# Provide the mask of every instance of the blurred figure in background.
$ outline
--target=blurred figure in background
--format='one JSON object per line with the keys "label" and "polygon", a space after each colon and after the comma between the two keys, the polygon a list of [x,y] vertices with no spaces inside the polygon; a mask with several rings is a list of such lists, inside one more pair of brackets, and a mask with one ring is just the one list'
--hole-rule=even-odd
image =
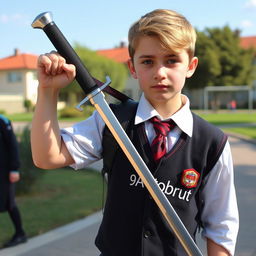
{"label": "blurred figure in background", "polygon": [[18,170],[20,166],[20,162],[18,148],[18,144],[15,135],[13,131],[11,122],[4,116],[0,115],[0,212],[5,212],[7,211],[14,226],[15,232],[12,238],[3,245],[3,247],[9,247],[14,246],[27,241],[27,238],[22,226],[22,222],[20,213],[15,201],[15,183],[20,180],[20,175]]}

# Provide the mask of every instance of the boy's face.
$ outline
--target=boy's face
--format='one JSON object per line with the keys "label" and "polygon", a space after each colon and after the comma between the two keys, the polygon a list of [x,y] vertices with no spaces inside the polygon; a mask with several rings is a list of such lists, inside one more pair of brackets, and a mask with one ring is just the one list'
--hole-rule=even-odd
{"label": "boy's face", "polygon": [[185,83],[185,79],[192,76],[196,68],[198,61],[196,57],[190,60],[187,52],[183,50],[179,53],[174,53],[163,48],[160,44],[158,38],[150,36],[143,36],[139,41],[135,51],[133,61],[130,60],[128,64],[130,71],[133,77],[138,80],[140,86],[145,95],[145,96],[154,107],[158,106],[162,104],[175,107],[175,104],[180,104],[180,97],[181,91]]}

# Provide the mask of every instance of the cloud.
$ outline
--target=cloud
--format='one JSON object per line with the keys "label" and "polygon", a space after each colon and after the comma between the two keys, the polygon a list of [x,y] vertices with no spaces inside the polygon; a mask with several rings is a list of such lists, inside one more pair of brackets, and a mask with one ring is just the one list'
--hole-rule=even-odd
{"label": "cloud", "polygon": [[253,22],[252,22],[249,20],[243,20],[241,23],[242,28],[250,28],[254,26]]}
{"label": "cloud", "polygon": [[255,8],[256,10],[256,0],[249,0],[245,3],[245,7],[249,9],[250,8]]}
{"label": "cloud", "polygon": [[4,14],[0,14],[0,23],[5,24],[15,23],[16,24],[27,24],[27,17],[25,15],[21,14],[17,14],[19,13],[10,15]]}

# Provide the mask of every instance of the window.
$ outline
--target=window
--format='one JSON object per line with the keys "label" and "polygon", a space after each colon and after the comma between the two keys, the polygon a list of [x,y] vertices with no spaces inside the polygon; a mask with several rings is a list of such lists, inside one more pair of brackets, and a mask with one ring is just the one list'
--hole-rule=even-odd
{"label": "window", "polygon": [[22,80],[22,74],[18,72],[9,72],[8,75],[8,82],[11,83],[21,82]]}
{"label": "window", "polygon": [[32,72],[33,80],[37,80],[38,79],[37,74],[37,72]]}

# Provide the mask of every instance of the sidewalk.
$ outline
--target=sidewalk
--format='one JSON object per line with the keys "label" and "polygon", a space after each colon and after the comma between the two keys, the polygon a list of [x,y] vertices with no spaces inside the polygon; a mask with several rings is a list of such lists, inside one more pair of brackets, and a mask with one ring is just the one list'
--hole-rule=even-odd
{"label": "sidewalk", "polygon": [[37,236],[33,238],[29,239],[27,243],[19,245],[15,247],[0,250],[0,256],[56,256],[79,256],[83,255],[94,256],[99,256],[100,253],[94,244],[94,239],[96,235],[102,215],[101,211],[90,216],[59,228],[53,230],[46,233],[42,235]]}

